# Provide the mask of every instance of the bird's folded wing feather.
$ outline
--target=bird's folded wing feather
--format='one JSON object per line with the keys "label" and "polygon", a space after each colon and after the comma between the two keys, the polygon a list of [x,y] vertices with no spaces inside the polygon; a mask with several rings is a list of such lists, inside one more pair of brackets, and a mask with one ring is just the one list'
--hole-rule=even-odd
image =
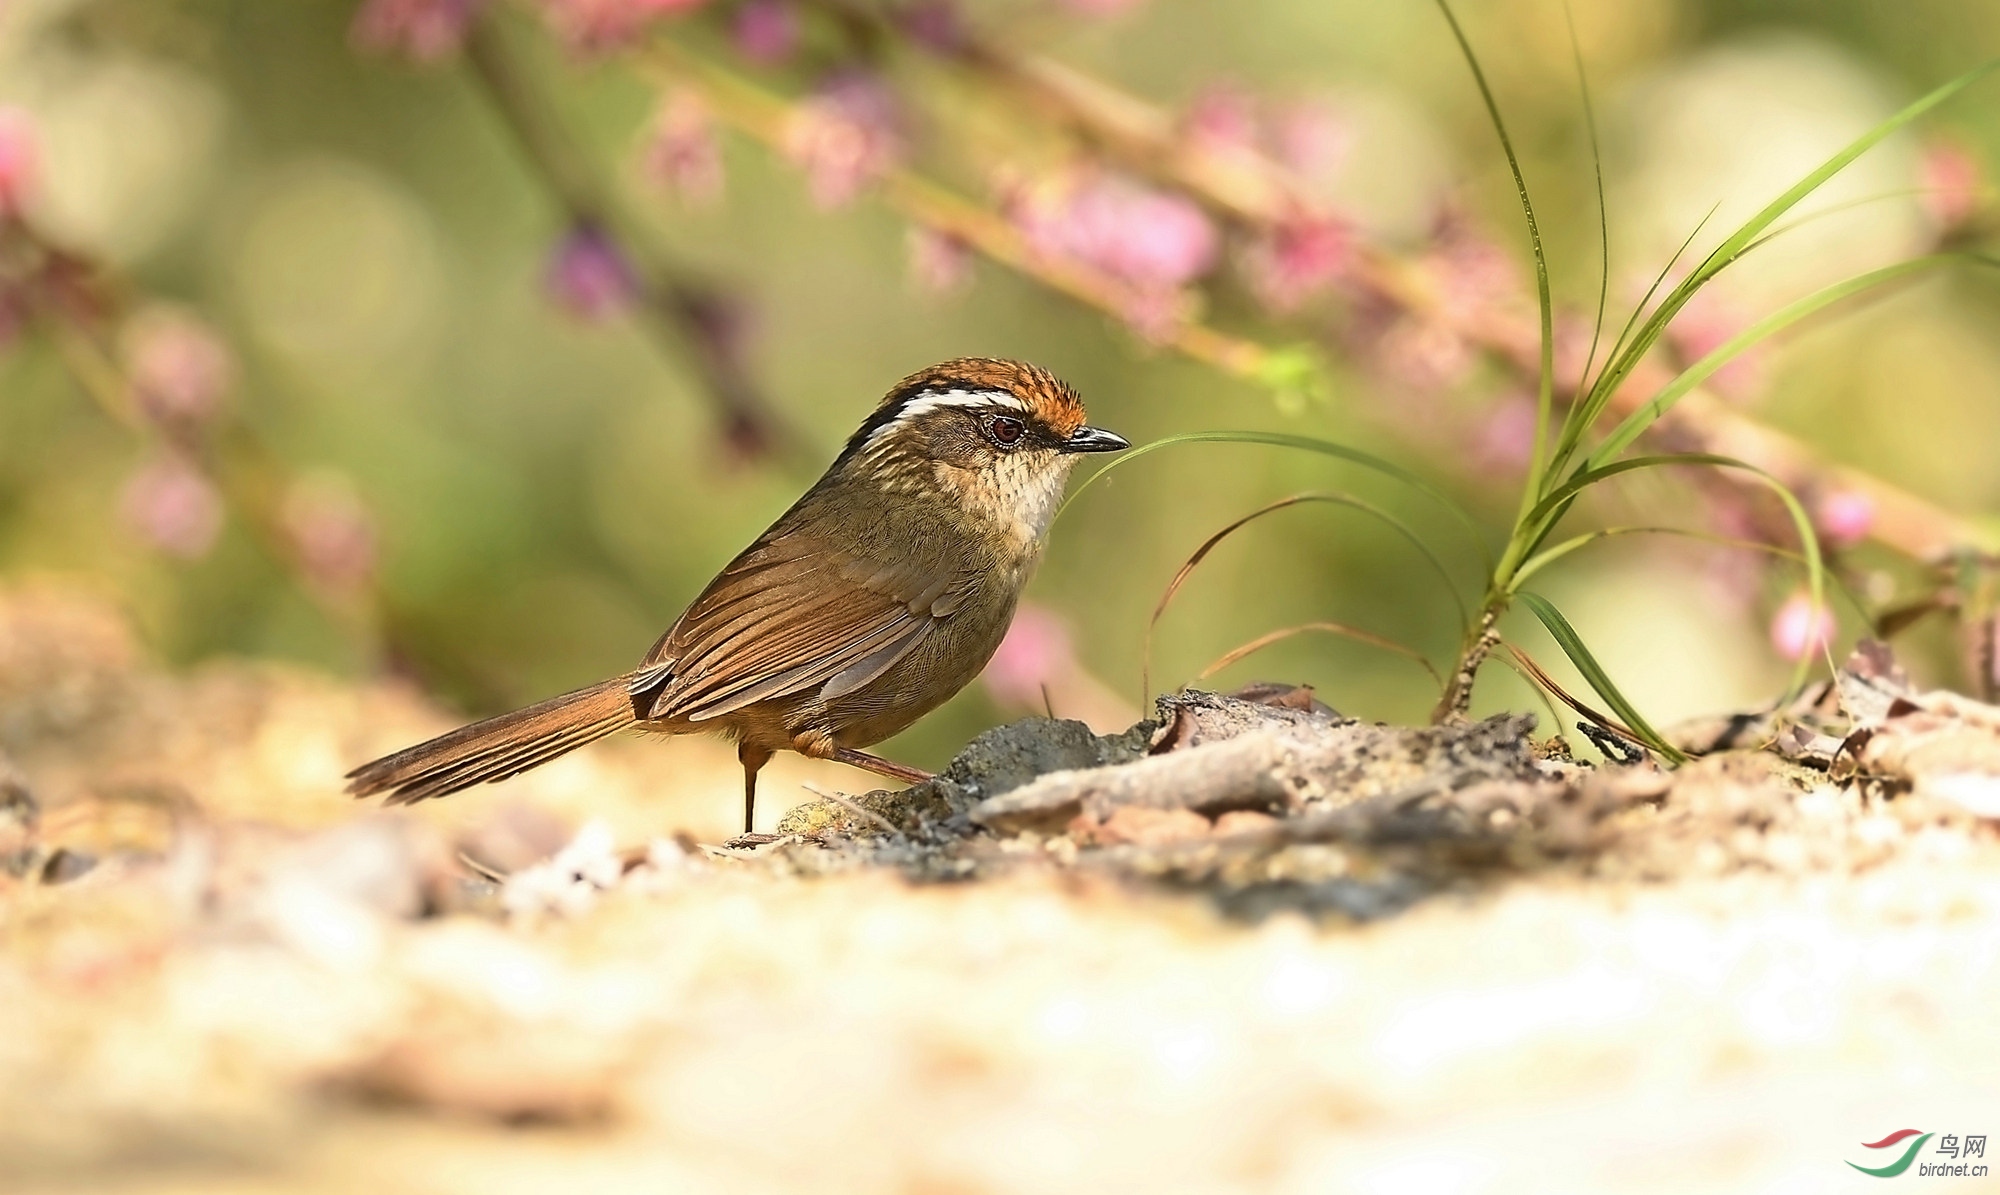
{"label": "bird's folded wing feather", "polygon": [[957,606],[973,578],[905,562],[891,564],[784,539],[762,542],[727,568],[692,605],[647,661],[669,676],[649,711],[651,719],[705,721],[762,701],[816,690],[827,700],[867,685],[907,655]]}

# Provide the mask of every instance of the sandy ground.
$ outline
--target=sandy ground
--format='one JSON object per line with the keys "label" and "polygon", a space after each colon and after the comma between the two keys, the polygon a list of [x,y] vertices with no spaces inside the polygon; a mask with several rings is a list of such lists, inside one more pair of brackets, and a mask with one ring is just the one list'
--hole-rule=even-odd
{"label": "sandy ground", "polygon": [[[343,769],[449,722],[413,694],[243,663],[168,675],[147,662],[114,609],[67,591],[0,593],[0,859],[0,1157],[0,1189],[25,1192],[424,1192],[637,1191],[1742,1192],[1870,1190],[1896,1148],[1863,1148],[1897,1129],[1958,1138],[2000,1132],[2000,779],[1982,706],[1928,715],[1949,741],[1880,734],[1860,777],[1726,756],[1649,787],[1572,778],[1497,807],[1490,787],[1453,800],[1454,846],[1387,834],[1290,842],[1255,856],[1256,892],[1407,892],[1360,920],[1337,901],[1228,900],[1200,817],[1187,839],[1123,817],[1047,833],[933,835],[933,855],[977,859],[961,882],[917,881],[901,836],[878,835],[871,854],[794,841],[728,851],[691,846],[726,831],[737,775],[725,744],[613,742],[503,786],[389,814],[339,795]],[[775,793],[802,777],[858,788],[851,773],[795,761],[773,765]],[[464,869],[461,852],[516,876],[497,888]],[[1951,1177],[1947,1189],[2000,1189],[1992,1178]]]}

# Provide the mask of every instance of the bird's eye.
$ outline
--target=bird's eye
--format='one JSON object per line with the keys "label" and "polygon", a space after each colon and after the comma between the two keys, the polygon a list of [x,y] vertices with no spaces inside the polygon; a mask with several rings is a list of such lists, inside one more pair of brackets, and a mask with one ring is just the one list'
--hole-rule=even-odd
{"label": "bird's eye", "polygon": [[1004,415],[989,415],[982,422],[984,431],[990,440],[998,446],[1004,448],[1011,448],[1020,442],[1026,431],[1026,425],[1021,419]]}

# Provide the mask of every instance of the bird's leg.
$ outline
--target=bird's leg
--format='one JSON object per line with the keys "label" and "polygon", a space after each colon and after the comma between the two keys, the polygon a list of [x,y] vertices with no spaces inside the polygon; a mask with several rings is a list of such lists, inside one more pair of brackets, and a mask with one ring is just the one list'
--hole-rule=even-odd
{"label": "bird's leg", "polygon": [[933,779],[933,773],[885,759],[863,751],[849,748],[835,748],[827,758],[909,784],[917,784]]}
{"label": "bird's leg", "polygon": [[754,833],[754,810],[757,773],[774,754],[770,749],[744,741],[739,744],[738,756],[744,770],[745,814],[744,834]]}

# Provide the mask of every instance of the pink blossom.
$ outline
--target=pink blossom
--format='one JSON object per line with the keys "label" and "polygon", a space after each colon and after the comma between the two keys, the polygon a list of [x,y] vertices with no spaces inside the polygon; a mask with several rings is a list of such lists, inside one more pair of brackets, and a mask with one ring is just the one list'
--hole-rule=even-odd
{"label": "pink blossom", "polygon": [[[1769,566],[1767,559],[1757,553],[1720,545],[1703,553],[1703,585],[1711,601],[1718,607],[1748,618],[1759,600]],[[1711,531],[1719,537],[1744,541],[1759,541],[1763,538],[1755,513],[1741,490],[1724,486],[1705,487],[1698,496]]]}
{"label": "pink blossom", "polygon": [[[1748,327],[1749,320],[1719,295],[1713,287],[1696,292],[1667,328],[1666,338],[1684,362],[1694,363],[1719,348]],[[1738,399],[1752,396],[1762,387],[1764,374],[1762,349],[1754,346],[1735,357],[1711,376],[1708,384],[1725,396]]]}
{"label": "pink blossom", "polygon": [[982,684],[998,706],[1012,710],[1053,712],[1055,716],[1079,720],[1101,733],[1110,733],[1133,724],[1139,712],[1089,672],[1074,652],[1071,635],[1062,619],[1047,608],[1025,602],[1019,609],[1004,640],[982,675]]}
{"label": "pink blossom", "polygon": [[1196,204],[1181,196],[1109,184],[1084,191],[1072,213],[1072,230],[1081,245],[1111,272],[1143,284],[1180,285],[1205,273],[1214,263],[1219,238],[1212,223]]}
{"label": "pink blossom", "polygon": [[1273,140],[1275,153],[1281,161],[1300,177],[1310,181],[1324,181],[1333,177],[1345,163],[1353,145],[1354,135],[1350,122],[1328,104],[1318,101],[1298,101],[1285,106],[1274,117]]}
{"label": "pink blossom", "polygon": [[900,163],[906,149],[903,119],[893,94],[881,80],[856,71],[837,75],[794,111],[785,133],[785,152],[805,173],[810,194],[817,205],[828,210],[846,205],[867,185]]}
{"label": "pink blossom", "polygon": [[485,0],[366,0],[356,13],[349,32],[354,45],[369,51],[403,54],[419,62],[434,62],[454,55],[461,48],[467,29]]}
{"label": "pink blossom", "polygon": [[1455,325],[1480,318],[1496,308],[1525,295],[1525,281],[1519,261],[1513,254],[1486,236],[1474,231],[1454,218],[1447,218],[1446,227],[1424,261],[1443,317]]}
{"label": "pink blossom", "polygon": [[1148,189],[1129,179],[1090,171],[1055,180],[1015,196],[1007,206],[1034,251],[1045,256],[1079,260],[1145,291],[1172,290],[1204,274],[1214,265],[1220,241],[1216,228],[1199,206],[1179,195]]}
{"label": "pink blossom", "polygon": [[1181,120],[1183,135],[1192,143],[1209,149],[1242,150],[1255,148],[1261,133],[1256,98],[1246,90],[1230,84],[1216,84],[1204,89],[1189,105]]}
{"label": "pink blossom", "polygon": [[801,23],[796,5],[788,0],[746,0],[737,10],[732,21],[732,38],[739,54],[749,61],[762,65],[775,65],[790,59],[798,47],[801,35]]}
{"label": "pink blossom", "polygon": [[1162,346],[1170,342],[1176,330],[1194,318],[1197,308],[1197,300],[1185,291],[1165,288],[1144,288],[1125,296],[1118,313],[1131,331],[1150,344]]}
{"label": "pink blossom", "polygon": [[965,47],[966,35],[963,19],[953,0],[917,0],[899,10],[897,19],[904,33],[916,44],[935,53],[944,54],[954,53]]}
{"label": "pink blossom", "polygon": [[1821,495],[1815,504],[1814,521],[1822,538],[1835,547],[1850,547],[1865,540],[1872,530],[1877,512],[1875,501],[1868,493],[1858,490],[1836,490]]}
{"label": "pink blossom", "polygon": [[1146,0],[1061,0],[1064,6],[1074,13],[1088,17],[1105,18],[1119,16],[1143,6]]}
{"label": "pink blossom", "polygon": [[156,306],[135,315],[121,331],[119,348],[136,403],[151,419],[163,424],[189,425],[203,423],[216,415],[234,379],[235,363],[228,348],[203,321],[188,313],[172,307]]}
{"label": "pink blossom", "polygon": [[668,17],[690,13],[704,6],[709,0],[540,0],[548,22],[560,37],[575,50],[592,53],[602,53],[630,43],[655,22]]}
{"label": "pink blossom", "polygon": [[598,226],[581,223],[569,232],[552,253],[545,277],[545,287],[552,300],[563,309],[587,322],[604,320],[628,311],[639,299],[640,285],[635,272],[616,244]]}
{"label": "pink blossom", "polygon": [[1825,652],[1837,630],[1837,623],[1831,612],[1823,605],[1816,605],[1809,594],[1799,591],[1788,598],[1775,614],[1770,627],[1770,638],[1774,647],[1783,658],[1793,661]]}
{"label": "pink blossom", "polygon": [[974,262],[970,248],[959,237],[922,225],[913,225],[908,232],[908,273],[913,286],[921,293],[937,296],[951,296],[963,291],[971,284]]}
{"label": "pink blossom", "polygon": [[1405,317],[1395,322],[1380,339],[1376,348],[1379,366],[1394,381],[1418,391],[1431,391],[1447,389],[1465,380],[1476,364],[1477,356],[1470,344],[1450,328],[1438,322]]}
{"label": "pink blossom", "polygon": [[720,149],[707,103],[693,88],[674,87],[664,95],[643,151],[643,169],[651,179],[692,207],[713,206],[722,196],[724,177]]}
{"label": "pink blossom", "polygon": [[40,148],[32,121],[24,110],[14,107],[0,107],[0,219],[15,217],[21,214],[38,179],[40,162]]}
{"label": "pink blossom", "polygon": [[377,561],[377,543],[373,521],[353,487],[343,476],[311,474],[293,483],[285,493],[280,510],[280,523],[291,545],[297,565],[308,581],[324,590],[348,594],[363,589],[373,577]]}
{"label": "pink blossom", "polygon": [[1964,145],[1940,140],[1925,147],[1920,166],[1923,205],[1940,228],[1952,231],[1968,223],[1980,208],[1983,186],[1982,171],[1978,160]]}
{"label": "pink blossom", "polygon": [[140,469],[126,482],[119,505],[124,521],[145,541],[163,553],[185,559],[199,559],[212,549],[220,533],[224,515],[222,499],[215,487],[197,467],[178,454],[160,456]]}
{"label": "pink blossom", "polygon": [[1473,451],[1478,462],[1495,470],[1517,470],[1527,465],[1533,453],[1537,413],[1535,400],[1525,393],[1515,392],[1502,397],[1490,406],[1481,422]]}
{"label": "pink blossom", "polygon": [[[1726,538],[1747,541],[1756,541],[1762,538],[1755,513],[1743,493],[1733,488],[1709,487],[1703,490],[1706,508],[1706,516],[1712,530],[1718,535]],[[1762,559],[1740,552],[1724,553],[1730,559]]]}
{"label": "pink blossom", "polygon": [[1353,236],[1348,224],[1332,218],[1312,218],[1293,221],[1274,228],[1247,249],[1243,263],[1250,289],[1267,308],[1279,313],[1289,313],[1323,291],[1344,272],[1352,258]]}
{"label": "pink blossom", "polygon": [[1042,606],[1026,603],[1020,606],[1003,641],[982,674],[982,682],[998,704],[1018,708],[1039,708],[1043,703],[1044,686],[1055,687],[1077,668],[1069,632],[1060,618]]}

